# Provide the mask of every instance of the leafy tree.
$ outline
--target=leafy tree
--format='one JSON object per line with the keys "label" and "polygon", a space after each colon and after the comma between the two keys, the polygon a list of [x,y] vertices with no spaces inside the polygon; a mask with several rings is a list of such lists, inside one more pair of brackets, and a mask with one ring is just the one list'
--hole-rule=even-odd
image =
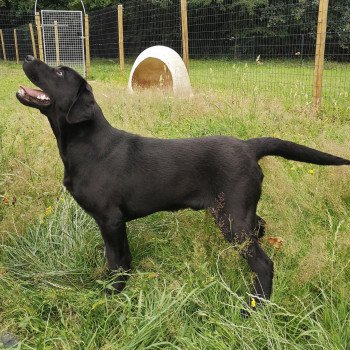
{"label": "leafy tree", "polygon": [[[232,50],[237,54],[253,56],[268,49],[270,54],[278,54],[294,50],[298,51],[308,47],[311,56],[314,52],[319,0],[188,0],[189,22],[189,32],[196,33],[195,38],[190,38],[192,42],[191,53],[203,54],[232,55]],[[88,12],[123,2],[125,10],[125,20],[136,26],[133,35],[132,41],[139,49],[153,42],[173,42],[179,39],[179,25],[160,37],[151,39],[156,31],[160,14],[163,16],[179,7],[180,0],[83,0]],[[327,40],[332,43],[332,54],[335,58],[339,53],[346,54],[350,48],[350,0],[332,0],[329,5]],[[9,9],[14,10],[20,15],[28,12],[32,13],[34,6],[34,0],[0,0],[0,9]],[[39,9],[81,9],[80,0],[39,0],[38,5]],[[258,44],[262,37],[265,42],[265,48]],[[293,39],[295,48],[289,48]],[[139,10],[133,11],[135,5]],[[154,11],[149,12],[150,6]],[[142,16],[148,16],[145,20]]]}

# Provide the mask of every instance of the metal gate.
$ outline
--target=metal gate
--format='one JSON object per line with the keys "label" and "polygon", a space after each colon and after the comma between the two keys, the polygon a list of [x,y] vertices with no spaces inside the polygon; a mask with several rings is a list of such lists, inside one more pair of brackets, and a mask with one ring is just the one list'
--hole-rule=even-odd
{"label": "metal gate", "polygon": [[42,20],[43,46],[45,62],[51,66],[65,65],[74,69],[84,77],[85,77],[85,62],[84,45],[83,22],[82,11],[68,11],[42,10],[41,13]]}

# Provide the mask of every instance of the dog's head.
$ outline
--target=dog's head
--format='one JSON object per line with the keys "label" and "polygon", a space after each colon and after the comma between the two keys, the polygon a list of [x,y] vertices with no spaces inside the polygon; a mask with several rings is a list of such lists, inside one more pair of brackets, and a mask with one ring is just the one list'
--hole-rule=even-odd
{"label": "dog's head", "polygon": [[62,125],[62,123],[74,124],[93,119],[95,102],[90,85],[77,72],[70,68],[62,66],[55,68],[50,67],[41,61],[31,56],[27,56],[23,64],[23,70],[31,82],[42,90],[39,90],[21,86],[16,95],[17,99],[24,105],[38,109],[49,118],[51,123],[55,125]]}

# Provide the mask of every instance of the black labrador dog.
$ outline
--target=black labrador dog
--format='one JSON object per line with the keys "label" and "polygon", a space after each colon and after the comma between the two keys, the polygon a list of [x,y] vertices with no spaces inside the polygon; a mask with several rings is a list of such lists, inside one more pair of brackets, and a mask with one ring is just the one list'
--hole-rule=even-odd
{"label": "black labrador dog", "polygon": [[[159,211],[172,211],[187,208],[196,210],[209,209],[226,239],[243,247],[240,251],[255,274],[255,283],[253,293],[259,299],[269,299],[272,291],[273,263],[259,245],[258,238],[264,234],[264,220],[255,214],[261,193],[263,174],[258,162],[260,158],[270,155],[280,156],[292,160],[323,165],[350,165],[350,161],[294,143],[274,138],[258,138],[243,140],[221,136],[186,139],[160,139],[143,137],[113,128],[105,118],[93,95],[91,87],[78,73],[67,67],[52,68],[28,55],[23,65],[24,72],[33,84],[37,85],[42,91],[21,86],[16,95],[21,104],[36,108],[47,117],[57,141],[59,152],[64,165],[64,184],[80,206],[96,220],[104,240],[109,268],[113,271],[129,271],[131,267],[131,258],[126,231],[126,222]],[[125,287],[126,276],[120,273],[114,284],[115,291],[120,291]]]}

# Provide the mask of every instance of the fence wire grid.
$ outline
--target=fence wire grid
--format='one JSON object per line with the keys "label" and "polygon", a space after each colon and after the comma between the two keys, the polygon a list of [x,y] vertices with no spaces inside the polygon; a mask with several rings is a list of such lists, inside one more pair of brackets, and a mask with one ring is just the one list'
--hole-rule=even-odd
{"label": "fence wire grid", "polygon": [[84,40],[82,11],[55,11],[45,10],[41,12],[42,22],[43,44],[43,48],[45,60],[49,65],[54,66],[64,65],[69,66],[78,71],[81,75],[85,76]]}
{"label": "fence wire grid", "polygon": [[[192,84],[195,89],[220,90],[244,94],[252,92],[262,96],[266,95],[279,97],[284,96],[294,102],[312,103],[314,88],[315,53],[317,52],[317,28],[319,12],[319,1],[306,2],[282,0],[250,8],[227,2],[211,2],[205,5],[196,5],[189,0],[187,11],[190,65],[189,72]],[[128,70],[138,54],[152,45],[164,45],[170,47],[182,55],[181,13],[180,0],[170,0],[162,2],[147,0],[143,1],[129,0],[123,2],[124,52]],[[323,99],[336,103],[348,103],[350,92],[350,5],[342,6],[335,0],[329,0],[323,80]],[[90,50],[92,59],[112,59],[117,64],[119,57],[117,6],[111,6],[100,10],[89,12],[90,34]],[[5,14],[0,12],[0,29],[3,29],[6,52],[9,60],[15,59],[13,28],[18,28],[20,59],[32,51],[29,38],[28,22],[32,22],[34,27],[34,16],[28,14],[20,17],[8,12]],[[4,57],[0,49],[0,58]]]}
{"label": "fence wire grid", "polygon": [[13,11],[0,11],[0,30],[2,30],[4,42],[0,42],[0,60],[4,60],[4,52],[2,46],[3,45],[5,49],[5,53],[7,60],[16,60],[16,55],[14,33],[14,29],[16,29],[18,46],[19,60],[23,60],[27,54],[32,54],[33,56],[33,51],[30,32],[29,24],[32,24],[35,41],[36,50],[38,50],[38,45],[37,32],[35,26],[35,18],[34,14],[23,14],[19,15]]}

